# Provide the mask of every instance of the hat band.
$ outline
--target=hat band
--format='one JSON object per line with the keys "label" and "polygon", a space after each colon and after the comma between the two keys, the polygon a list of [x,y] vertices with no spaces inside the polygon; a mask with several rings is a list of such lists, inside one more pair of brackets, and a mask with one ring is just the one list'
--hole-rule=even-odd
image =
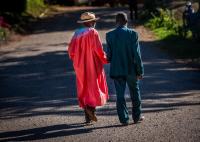
{"label": "hat band", "polygon": [[89,19],[80,19],[83,21],[88,20],[92,20],[97,18],[91,18]]}

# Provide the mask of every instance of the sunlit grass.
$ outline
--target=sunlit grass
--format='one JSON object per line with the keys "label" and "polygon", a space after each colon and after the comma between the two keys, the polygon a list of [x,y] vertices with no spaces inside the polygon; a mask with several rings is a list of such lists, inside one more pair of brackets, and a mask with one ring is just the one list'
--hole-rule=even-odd
{"label": "sunlit grass", "polygon": [[180,37],[176,32],[172,30],[168,30],[164,27],[160,27],[162,28],[157,28],[152,30],[156,36],[158,41],[162,44],[161,45],[160,48],[164,50],[170,54],[177,58],[186,59],[195,59],[195,58],[199,59],[200,57],[200,44],[199,42],[192,39],[192,34],[193,33],[189,32],[187,38]]}
{"label": "sunlit grass", "polygon": [[168,30],[164,27],[160,27],[160,28],[153,29],[153,31],[157,37],[161,40],[166,38],[171,35],[176,35],[176,33],[172,30]]}

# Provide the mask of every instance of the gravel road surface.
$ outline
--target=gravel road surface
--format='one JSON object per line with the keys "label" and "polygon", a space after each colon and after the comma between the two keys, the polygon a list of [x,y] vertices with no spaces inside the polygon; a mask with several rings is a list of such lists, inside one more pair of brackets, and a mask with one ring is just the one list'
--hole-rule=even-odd
{"label": "gravel road surface", "polygon": [[[119,142],[123,141],[130,142],[200,142],[200,74],[199,69],[185,66],[184,64],[178,64],[170,57],[157,48],[157,42],[151,33],[142,26],[134,27],[138,31],[140,36],[142,56],[145,69],[145,74],[144,78],[141,82],[141,89],[143,112],[145,119],[142,123],[125,126],[121,126],[118,120],[115,102],[115,91],[112,80],[108,77],[109,71],[109,65],[105,65],[109,89],[110,99],[106,106],[97,109],[98,122],[90,126],[84,126],[84,113],[78,106],[76,95],[75,76],[72,64],[67,55],[66,48],[75,29],[79,26],[76,22],[79,18],[80,13],[88,8],[82,10],[76,9],[60,13],[50,18],[42,20],[41,23],[35,25],[33,34],[23,37],[21,41],[14,42],[4,47],[0,47],[0,141],[8,141],[13,142],[18,141],[59,142],[63,141],[71,142],[75,141],[86,142]],[[103,44],[105,47],[105,33],[114,27],[115,21],[114,16],[118,10],[123,10],[129,12],[125,9],[93,8],[88,11],[93,11],[101,18],[96,27],[102,39]],[[131,105],[128,90],[126,90],[127,102],[131,115]],[[130,28],[134,26],[129,23]]]}

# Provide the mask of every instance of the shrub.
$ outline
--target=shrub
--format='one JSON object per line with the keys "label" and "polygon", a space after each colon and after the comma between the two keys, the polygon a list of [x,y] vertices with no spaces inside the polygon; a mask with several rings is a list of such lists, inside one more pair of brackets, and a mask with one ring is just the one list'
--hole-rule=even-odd
{"label": "shrub", "polygon": [[147,22],[146,26],[147,26],[153,29],[162,27],[166,27],[165,28],[170,30],[171,29],[175,29],[173,30],[177,29],[177,28],[179,24],[175,19],[172,12],[167,9],[166,10],[162,9],[158,9],[157,11],[159,12],[157,14],[151,13],[151,14],[153,18],[152,18]]}
{"label": "shrub", "polygon": [[160,38],[163,38],[169,35],[181,35],[183,30],[182,29],[181,22],[176,20],[174,17],[174,16],[173,12],[167,9],[157,9],[157,12],[155,13],[151,13],[152,17],[150,20],[149,19],[145,25],[146,26],[153,30]]}
{"label": "shrub", "polygon": [[45,5],[43,0],[27,0],[26,7],[26,11],[27,13],[33,15],[31,16],[38,17],[43,11],[44,13],[44,9],[46,8],[46,5]]}

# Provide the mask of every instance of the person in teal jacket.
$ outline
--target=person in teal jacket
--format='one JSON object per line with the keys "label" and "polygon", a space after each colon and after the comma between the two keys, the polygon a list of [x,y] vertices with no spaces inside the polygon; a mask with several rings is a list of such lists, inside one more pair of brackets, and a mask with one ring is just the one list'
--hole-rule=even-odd
{"label": "person in teal jacket", "polygon": [[107,50],[107,56],[108,60],[110,63],[110,76],[114,81],[115,86],[116,90],[117,100],[116,104],[117,106],[117,111],[120,122],[124,125],[128,125],[129,123],[129,117],[128,110],[126,105],[125,94],[126,82],[128,85],[132,102],[132,117],[135,124],[139,121],[143,120],[144,118],[141,114],[141,100],[139,86],[139,80],[143,78],[144,71],[143,66],[143,64],[141,58],[140,47],[138,39],[138,33],[134,30],[127,27],[127,23],[128,21],[126,13],[122,12],[121,12],[117,14],[116,19],[117,28],[111,31],[106,34]]}

